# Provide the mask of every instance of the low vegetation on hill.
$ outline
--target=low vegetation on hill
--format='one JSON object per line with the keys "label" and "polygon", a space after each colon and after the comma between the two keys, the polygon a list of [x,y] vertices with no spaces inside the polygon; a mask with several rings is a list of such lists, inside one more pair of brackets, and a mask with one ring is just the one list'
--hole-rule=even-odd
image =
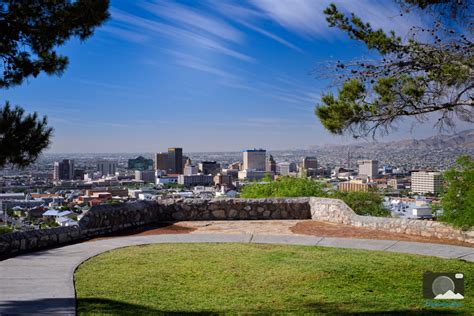
{"label": "low vegetation on hill", "polygon": [[319,181],[304,178],[282,177],[275,181],[271,181],[259,183],[253,183],[243,187],[241,193],[241,197],[246,198],[290,197],[324,197],[337,198],[342,200],[352,208],[354,212],[360,215],[379,216],[389,216],[390,212],[382,206],[382,196],[375,192],[345,192],[335,191],[327,187],[327,185]]}

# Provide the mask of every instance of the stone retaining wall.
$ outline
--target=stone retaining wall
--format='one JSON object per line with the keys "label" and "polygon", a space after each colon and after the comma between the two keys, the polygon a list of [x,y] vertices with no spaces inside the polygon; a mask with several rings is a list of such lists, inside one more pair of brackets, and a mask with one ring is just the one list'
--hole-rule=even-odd
{"label": "stone retaining wall", "polygon": [[474,230],[463,231],[452,227],[440,222],[425,220],[419,220],[396,218],[392,218],[365,216],[358,215],[341,200],[322,198],[316,198],[312,197],[309,202],[311,209],[311,219],[316,220],[336,223],[379,230],[396,233],[403,233],[411,235],[463,241],[474,245]]}
{"label": "stone retaining wall", "polygon": [[462,241],[474,244],[474,230],[464,231],[455,229],[439,222],[363,216],[356,215],[342,200],[310,197],[312,198],[251,199],[180,200],[172,200],[156,202],[150,201],[140,201],[114,205],[103,205],[92,207],[79,222],[79,227],[68,227],[6,234],[0,235],[0,257],[7,257],[23,251],[29,251],[64,244],[131,228],[164,221],[209,220],[258,220],[281,219],[310,219],[382,230],[390,232],[412,234],[410,235],[442,238]]}

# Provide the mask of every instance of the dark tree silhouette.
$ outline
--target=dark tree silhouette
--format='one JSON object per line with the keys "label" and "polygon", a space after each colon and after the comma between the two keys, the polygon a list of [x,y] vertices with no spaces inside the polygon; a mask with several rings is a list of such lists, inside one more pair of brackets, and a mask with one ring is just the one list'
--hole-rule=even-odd
{"label": "dark tree silhouette", "polygon": [[351,39],[363,42],[370,49],[378,52],[381,59],[329,63],[317,70],[320,75],[336,73],[335,83],[339,87],[337,93],[324,93],[315,111],[323,126],[333,134],[349,133],[355,137],[373,135],[377,132],[385,133],[395,127],[395,123],[404,117],[413,117],[421,121],[427,120],[427,114],[434,113],[440,114],[436,124],[438,128],[453,127],[456,119],[474,123],[474,43],[472,43],[474,2],[470,0],[398,0],[401,7],[401,15],[410,10],[418,10],[425,14],[432,14],[433,25],[425,28],[412,27],[410,34],[404,40],[393,32],[387,32],[380,29],[376,30],[353,14],[347,15],[339,11],[335,4],[331,4],[324,12],[330,27],[336,27],[346,32]]}
{"label": "dark tree silhouette", "polygon": [[[63,44],[72,37],[77,37],[82,41],[91,36],[95,28],[101,25],[109,16],[109,0],[56,0],[52,1],[36,0],[0,0],[0,88],[8,88],[20,84],[28,77],[36,77],[42,72],[51,75],[61,75],[66,68],[68,61],[67,57],[58,54],[55,49]],[[24,110],[18,106],[11,110],[8,101],[2,109],[0,106],[0,167],[11,164],[21,167],[31,164],[50,143],[52,129],[47,126],[47,117],[40,119],[36,113],[24,116]]]}
{"label": "dark tree silhouette", "polygon": [[42,150],[48,146],[50,142],[50,137],[53,131],[52,128],[47,127],[47,118],[39,119],[36,113],[25,115],[24,111],[21,107],[16,107],[12,110],[8,102],[3,108],[0,108],[0,165],[11,164],[21,167],[25,167],[35,161]]}

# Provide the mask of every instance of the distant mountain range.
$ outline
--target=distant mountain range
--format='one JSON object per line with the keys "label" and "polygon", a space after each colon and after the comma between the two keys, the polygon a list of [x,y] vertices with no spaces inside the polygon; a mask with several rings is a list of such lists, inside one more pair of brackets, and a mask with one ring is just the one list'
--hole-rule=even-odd
{"label": "distant mountain range", "polygon": [[437,135],[423,139],[409,139],[387,142],[358,143],[346,145],[331,145],[331,144],[320,146],[314,146],[313,149],[321,148],[332,149],[337,149],[338,147],[342,147],[346,148],[350,147],[355,149],[359,148],[363,148],[366,150],[405,150],[409,149],[430,150],[453,148],[474,149],[474,128],[450,135]]}

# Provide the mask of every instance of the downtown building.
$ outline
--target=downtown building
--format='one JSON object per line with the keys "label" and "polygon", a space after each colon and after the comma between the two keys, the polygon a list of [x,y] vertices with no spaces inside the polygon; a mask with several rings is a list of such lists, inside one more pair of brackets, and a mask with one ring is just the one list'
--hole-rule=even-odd
{"label": "downtown building", "polygon": [[200,173],[208,175],[216,175],[221,172],[221,166],[215,161],[203,161],[199,163],[198,164],[198,168]]}
{"label": "downtown building", "polygon": [[117,169],[118,163],[115,161],[104,160],[102,161],[98,161],[96,165],[97,165],[97,169],[96,170],[100,172],[104,176],[115,175]]}
{"label": "downtown building", "polygon": [[266,171],[266,150],[262,149],[255,149],[251,150],[245,150],[243,153],[243,170],[245,170]]}
{"label": "downtown building", "polygon": [[157,152],[159,153],[155,153],[154,162],[154,169],[157,170],[162,170],[167,171],[168,169],[168,153],[166,152]]}
{"label": "downtown building", "polygon": [[135,173],[135,180],[138,181],[142,181],[145,183],[155,183],[155,171],[149,170],[136,170]]}
{"label": "downtown building", "polygon": [[74,160],[65,159],[65,160],[58,162],[54,162],[53,179],[54,181],[67,180],[73,180],[74,178]]}
{"label": "downtown building", "polygon": [[376,178],[378,175],[378,161],[376,160],[361,160],[357,161],[359,169],[358,174],[361,176],[365,176],[371,178]]}
{"label": "downtown building", "polygon": [[183,152],[182,148],[168,148],[168,161],[167,170],[169,174],[183,174]]}
{"label": "downtown building", "polygon": [[128,160],[128,169],[131,170],[138,170],[142,171],[149,170],[153,170],[153,165],[154,163],[152,159],[148,159],[143,157],[143,156],[136,157],[138,158]]}
{"label": "downtown building", "polygon": [[211,175],[197,174],[195,175],[178,175],[177,183],[181,185],[183,185],[187,187],[194,186],[209,186],[213,184],[213,176]]}
{"label": "downtown building", "polygon": [[443,180],[442,173],[438,172],[419,171],[411,173],[411,190],[413,193],[424,194],[431,193],[429,194],[434,194],[442,192],[443,188]]}

